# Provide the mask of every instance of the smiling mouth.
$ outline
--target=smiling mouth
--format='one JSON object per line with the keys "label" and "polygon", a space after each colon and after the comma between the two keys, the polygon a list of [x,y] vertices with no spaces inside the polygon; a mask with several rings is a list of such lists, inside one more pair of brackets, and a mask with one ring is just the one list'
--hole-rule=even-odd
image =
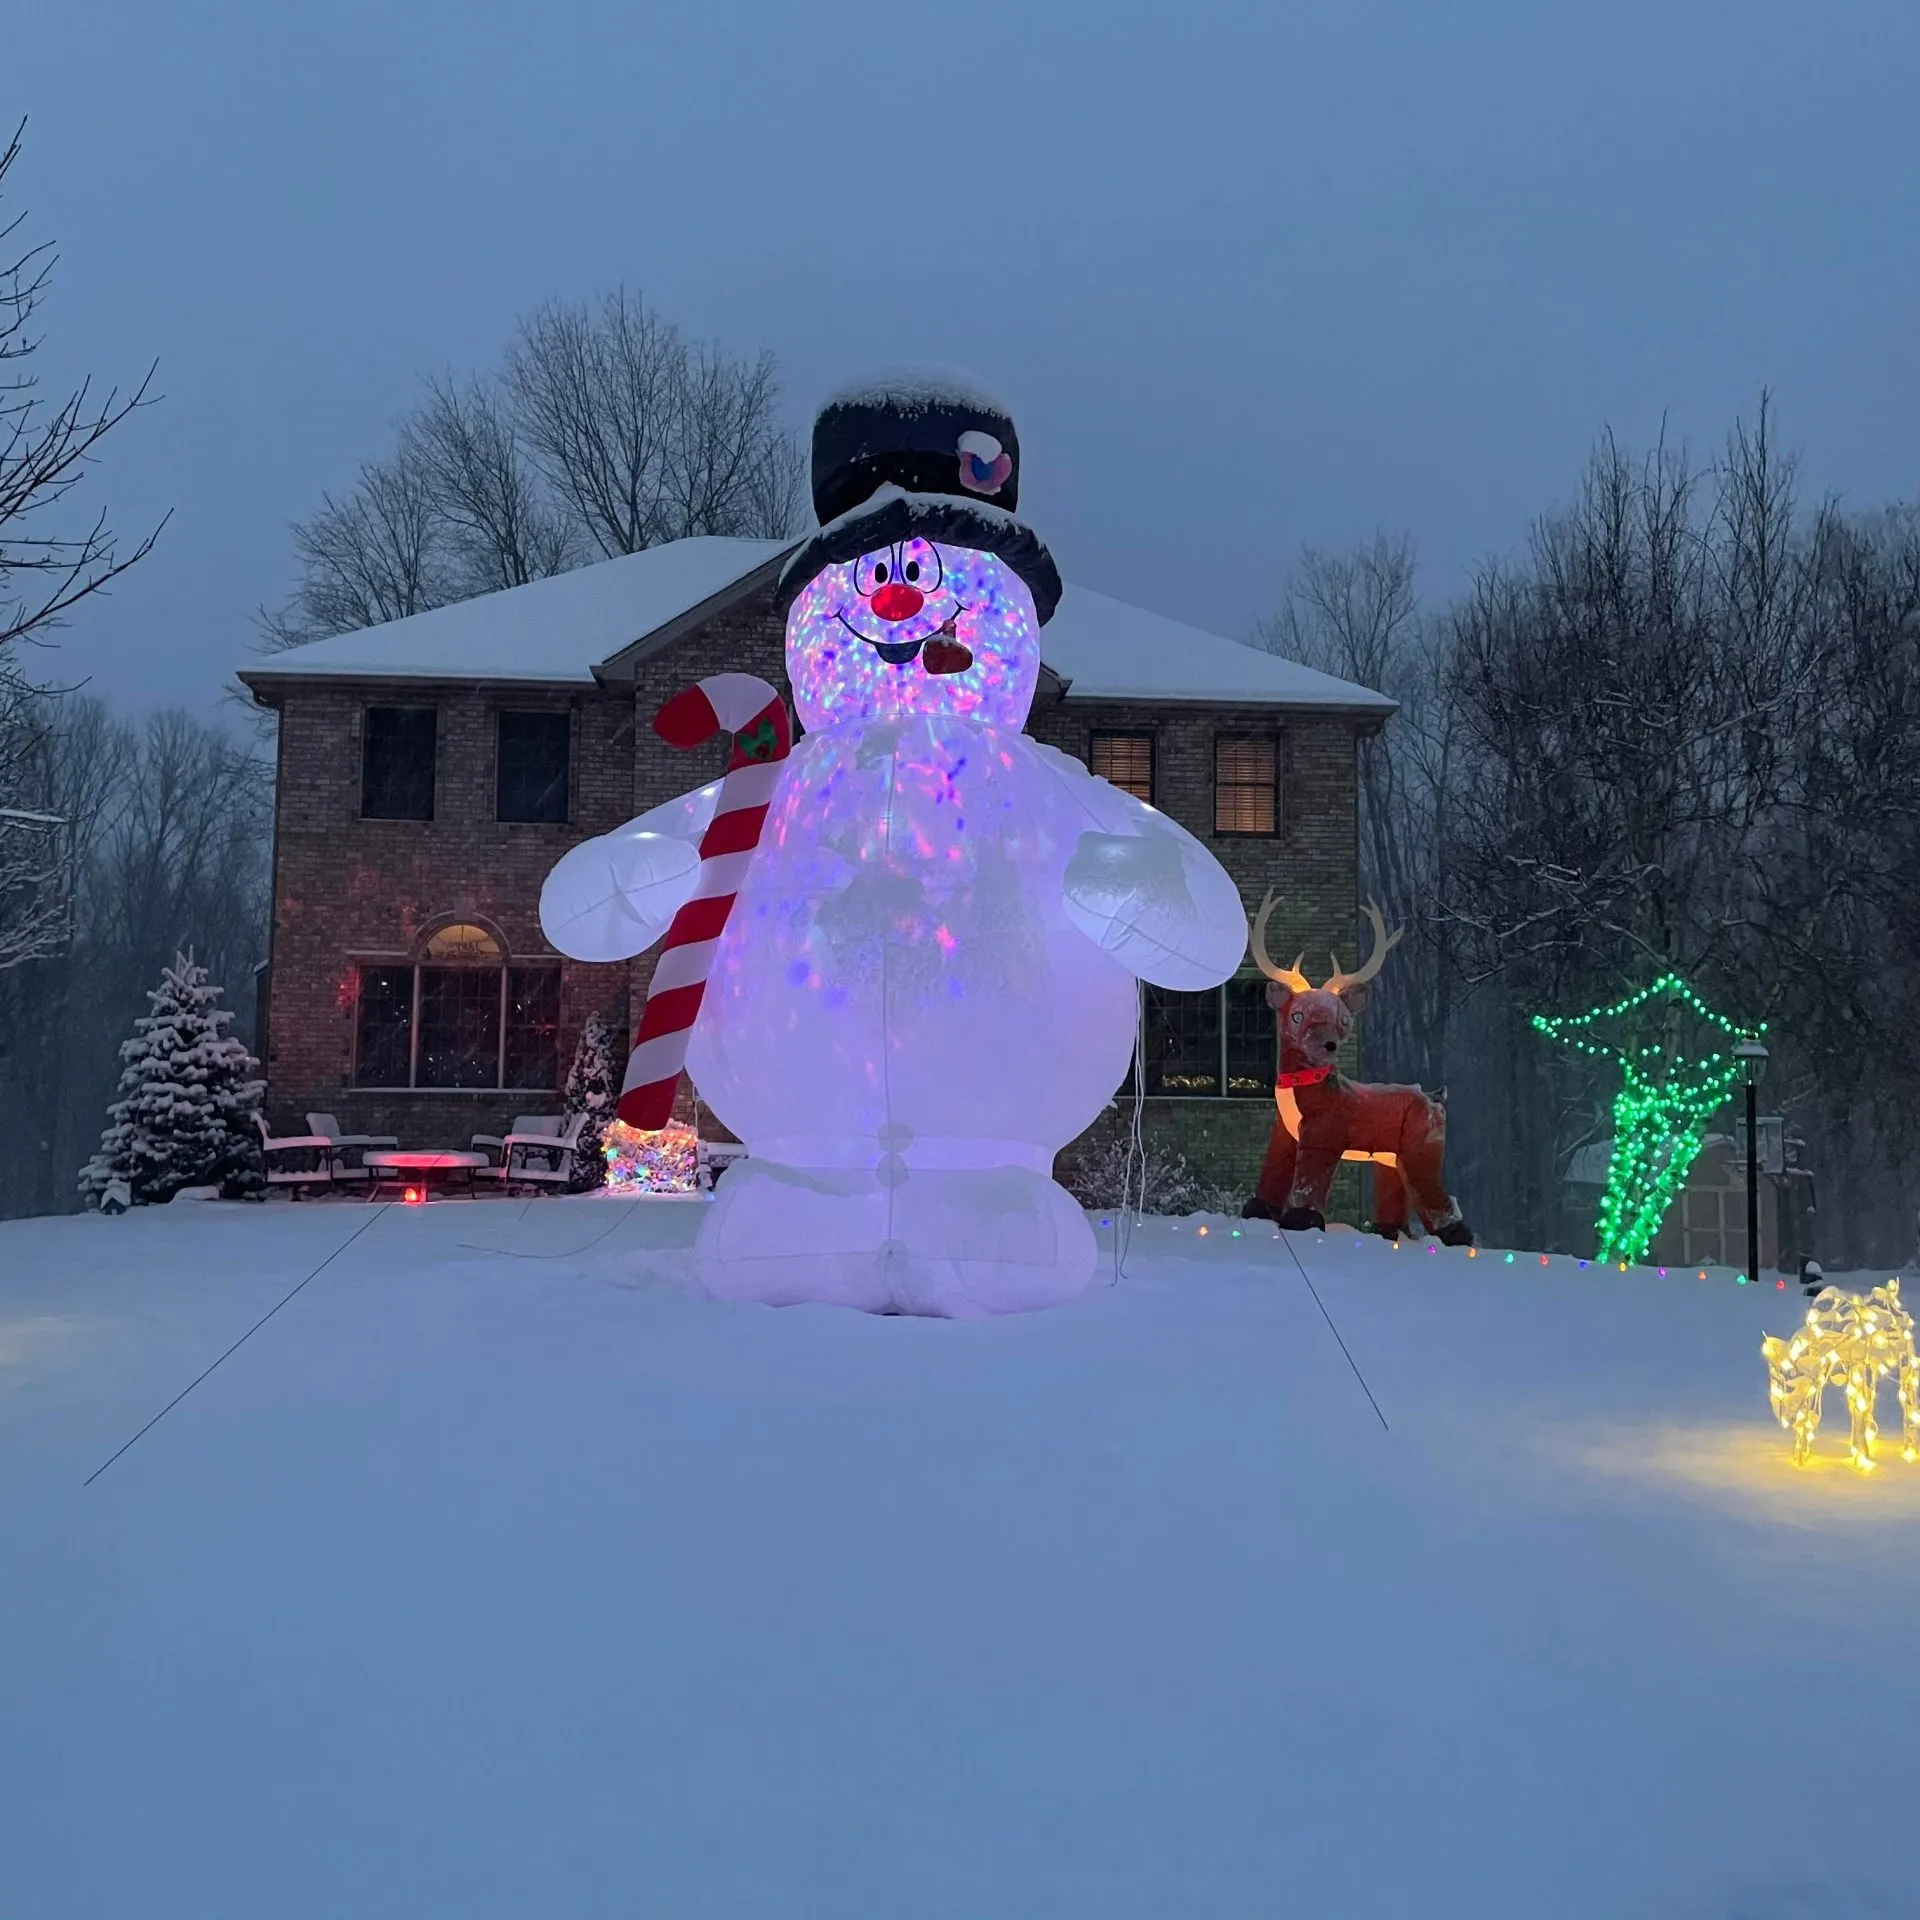
{"label": "smiling mouth", "polygon": [[883,641],[874,639],[862,633],[836,609],[835,617],[848,633],[868,646],[886,663],[898,666],[907,664],[915,659],[928,642],[943,639],[954,640],[958,615],[965,607],[956,607],[955,612],[934,632],[917,639],[901,641]]}

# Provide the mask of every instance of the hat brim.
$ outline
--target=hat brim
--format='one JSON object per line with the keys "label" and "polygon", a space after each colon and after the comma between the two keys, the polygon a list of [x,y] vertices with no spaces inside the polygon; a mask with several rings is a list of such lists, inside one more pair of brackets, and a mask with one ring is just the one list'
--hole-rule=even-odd
{"label": "hat brim", "polygon": [[823,526],[791,555],[781,573],[774,604],[783,618],[806,585],[826,568],[852,559],[916,536],[943,545],[991,553],[1003,560],[1030,589],[1041,626],[1052,617],[1062,593],[1061,579],[1049,550],[1034,531],[1005,510],[940,495],[907,493],[888,486],[869,501]]}

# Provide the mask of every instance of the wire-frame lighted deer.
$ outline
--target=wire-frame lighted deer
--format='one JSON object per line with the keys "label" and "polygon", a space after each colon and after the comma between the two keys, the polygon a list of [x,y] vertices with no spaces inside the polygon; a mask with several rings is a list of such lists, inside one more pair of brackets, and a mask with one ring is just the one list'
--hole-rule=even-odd
{"label": "wire-frame lighted deer", "polygon": [[1394,1238],[1409,1227],[1409,1201],[1420,1226],[1448,1245],[1471,1245],[1472,1233],[1444,1184],[1445,1108],[1417,1086],[1355,1083],[1339,1073],[1339,1054],[1382,966],[1403,930],[1387,933],[1380,910],[1370,902],[1364,910],[1373,930],[1373,952],[1354,972],[1346,972],[1335,955],[1332,974],[1317,988],[1301,970],[1301,957],[1288,969],[1273,964],[1266,945],[1266,928],[1277,897],[1270,889],[1253,924],[1251,951],[1269,982],[1265,993],[1277,1019],[1276,1120],[1254,1197],[1245,1211],[1291,1229],[1322,1227],[1329,1188],[1339,1160],[1371,1161],[1375,1168],[1375,1230]]}
{"label": "wire-frame lighted deer", "polygon": [[1822,1290],[1809,1308],[1803,1327],[1789,1338],[1763,1337],[1762,1351],[1769,1368],[1770,1399],[1776,1420],[1792,1434],[1794,1464],[1807,1462],[1820,1425],[1824,1393],[1829,1385],[1843,1387],[1851,1416],[1849,1455],[1855,1467],[1870,1472],[1879,1431],[1876,1415],[1879,1383],[1886,1378],[1895,1379],[1902,1416],[1902,1453],[1909,1462],[1920,1458],[1920,1359],[1915,1356],[1914,1321],[1901,1302],[1899,1282],[1895,1279],[1860,1296],[1831,1286]]}

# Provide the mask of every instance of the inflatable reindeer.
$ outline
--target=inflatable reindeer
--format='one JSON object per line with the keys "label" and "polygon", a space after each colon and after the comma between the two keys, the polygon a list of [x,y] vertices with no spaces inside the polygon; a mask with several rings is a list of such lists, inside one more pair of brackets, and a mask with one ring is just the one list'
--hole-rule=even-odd
{"label": "inflatable reindeer", "polygon": [[1336,955],[1333,974],[1317,988],[1305,977],[1299,960],[1284,970],[1271,961],[1264,936],[1276,896],[1269,890],[1253,926],[1252,952],[1269,982],[1266,992],[1278,1024],[1277,1117],[1254,1197],[1244,1212],[1290,1229],[1321,1228],[1331,1180],[1340,1160],[1371,1161],[1375,1168],[1375,1230],[1393,1239],[1409,1227],[1409,1200],[1419,1225],[1447,1245],[1469,1245],[1473,1234],[1444,1185],[1445,1110],[1439,1101],[1415,1086],[1355,1083],[1339,1072],[1339,1053],[1400,930],[1389,935],[1377,906],[1364,909],[1373,929],[1373,953],[1354,973],[1342,970]]}

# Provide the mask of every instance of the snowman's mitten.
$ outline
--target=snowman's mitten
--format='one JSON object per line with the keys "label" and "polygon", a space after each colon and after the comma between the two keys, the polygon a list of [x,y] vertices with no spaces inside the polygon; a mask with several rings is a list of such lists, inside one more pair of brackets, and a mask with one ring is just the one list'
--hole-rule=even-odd
{"label": "snowman's mitten", "polygon": [[1068,921],[1138,978],[1172,990],[1199,991],[1219,984],[1234,972],[1245,949],[1245,921],[1236,886],[1214,860],[1171,823],[1149,815],[1136,833],[1083,832],[1064,875],[1064,906]]}
{"label": "snowman's mitten", "polygon": [[618,961],[637,955],[660,938],[697,884],[701,863],[696,843],[675,835],[651,831],[639,821],[573,848],[552,868],[543,886],[540,901],[541,928],[555,948],[574,959],[596,962]]}

